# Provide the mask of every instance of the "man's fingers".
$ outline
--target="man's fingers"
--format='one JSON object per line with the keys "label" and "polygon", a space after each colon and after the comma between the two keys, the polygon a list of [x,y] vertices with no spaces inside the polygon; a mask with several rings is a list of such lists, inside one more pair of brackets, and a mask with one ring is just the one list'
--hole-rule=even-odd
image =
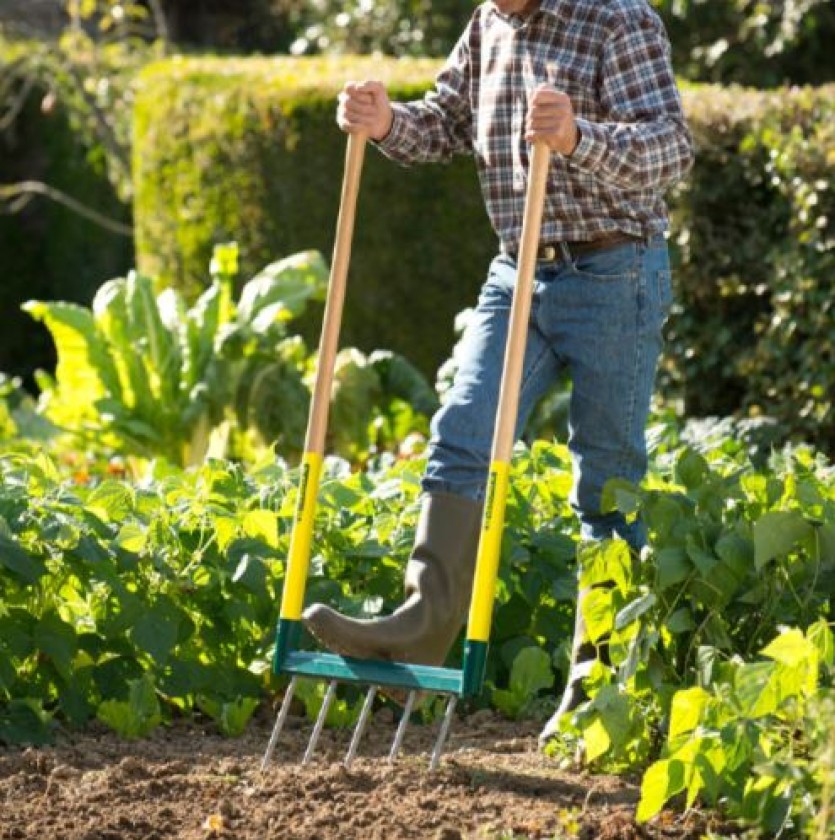
{"label": "man's fingers", "polygon": [[529,98],[529,104],[534,105],[557,104],[570,105],[570,99],[567,94],[554,88],[540,86],[535,89]]}
{"label": "man's fingers", "polygon": [[358,100],[350,99],[344,102],[344,111],[348,114],[356,116],[364,116],[373,117],[377,115],[379,109],[375,103],[369,103],[363,100]]}

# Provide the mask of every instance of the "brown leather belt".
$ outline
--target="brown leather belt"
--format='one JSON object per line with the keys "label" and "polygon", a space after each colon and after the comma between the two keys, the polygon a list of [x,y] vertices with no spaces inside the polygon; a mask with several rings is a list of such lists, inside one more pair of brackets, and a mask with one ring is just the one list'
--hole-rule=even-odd
{"label": "brown leather belt", "polygon": [[[572,257],[631,242],[641,242],[645,239],[639,236],[628,234],[624,232],[619,231],[605,234],[592,240],[578,241],[570,241],[563,243],[540,243],[537,253],[537,261],[555,261],[561,259],[563,255],[562,244],[566,246]],[[514,258],[518,257],[518,253],[511,253]]]}

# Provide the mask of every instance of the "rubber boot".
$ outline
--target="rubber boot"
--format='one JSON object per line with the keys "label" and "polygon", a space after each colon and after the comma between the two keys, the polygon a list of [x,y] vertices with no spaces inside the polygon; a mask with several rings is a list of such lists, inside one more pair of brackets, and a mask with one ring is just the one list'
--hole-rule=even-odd
{"label": "rubber boot", "polygon": [[442,665],[464,622],[470,601],[479,536],[483,503],[449,493],[432,493],[424,496],[415,536],[415,543],[405,571],[405,602],[390,616],[365,620],[349,618],[322,604],[313,604],[303,613],[303,621],[312,634],[327,648],[339,654],[364,659],[381,659],[415,664]]}
{"label": "rubber boot", "polygon": [[539,736],[539,747],[543,747],[559,732],[559,722],[563,715],[573,711],[589,698],[583,686],[583,681],[589,674],[593,665],[598,661],[609,664],[608,642],[604,639],[595,644],[589,641],[586,635],[586,627],[582,611],[582,604],[589,592],[594,588],[603,588],[605,584],[581,590],[578,594],[574,633],[570,661],[570,666],[565,688],[558,707],[546,724]]}

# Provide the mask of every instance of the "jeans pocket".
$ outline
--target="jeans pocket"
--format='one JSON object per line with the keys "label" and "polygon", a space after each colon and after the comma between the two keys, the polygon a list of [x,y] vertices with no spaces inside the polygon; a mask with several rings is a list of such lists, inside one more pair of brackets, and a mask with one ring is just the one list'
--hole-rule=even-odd
{"label": "jeans pocket", "polygon": [[635,244],[628,243],[618,245],[578,255],[573,260],[573,270],[577,275],[590,279],[602,281],[609,281],[623,279],[629,276],[634,276],[637,270],[638,252]]}

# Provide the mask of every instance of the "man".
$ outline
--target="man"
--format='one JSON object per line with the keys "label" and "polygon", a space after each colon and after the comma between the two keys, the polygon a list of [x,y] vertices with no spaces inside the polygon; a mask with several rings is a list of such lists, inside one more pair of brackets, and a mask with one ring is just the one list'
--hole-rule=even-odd
{"label": "man", "polygon": [[[645,430],[664,320],[671,300],[663,189],[687,174],[694,154],[670,62],[669,44],[661,22],[644,0],[496,0],[480,5],[436,80],[436,87],[421,101],[392,104],[380,82],[347,83],[339,98],[337,122],[345,132],[364,132],[389,157],[403,164],[445,160],[457,153],[474,154],[487,209],[502,249],[491,266],[476,309],[457,349],[458,374],[444,404],[433,419],[415,545],[406,570],[406,602],[389,617],[355,621],[317,603],[305,612],[305,624],[327,647],[346,655],[441,665],[462,626],[469,601],[520,239],[531,142],[544,141],[552,151],[520,397],[517,436],[534,406],[564,368],[572,378],[569,425],[574,477],[571,501],[587,541],[621,536],[637,551],[644,541],[640,524],[600,510],[603,485],[613,476],[640,482],[646,470]],[[560,707],[542,734],[545,739],[556,731],[559,716],[583,702],[582,678],[590,662],[605,652],[586,642],[580,605],[586,593],[579,594],[571,668]]]}

